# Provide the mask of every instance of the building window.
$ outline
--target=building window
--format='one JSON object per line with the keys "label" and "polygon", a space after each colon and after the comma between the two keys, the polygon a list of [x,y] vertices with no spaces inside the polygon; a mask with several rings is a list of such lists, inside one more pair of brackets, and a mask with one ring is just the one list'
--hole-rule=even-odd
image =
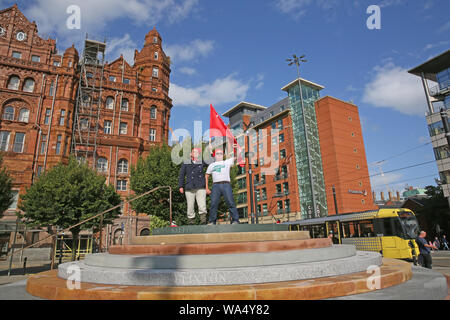
{"label": "building window", "polygon": [[42,173],[43,169],[43,166],[39,165],[37,169],[37,177],[40,177]]}
{"label": "building window", "polygon": [[158,38],[157,37],[153,37],[153,42],[155,45],[158,41]]}
{"label": "building window", "polygon": [[65,139],[65,142],[63,154],[65,157],[67,153],[67,149],[69,144],[69,139],[68,135]]}
{"label": "building window", "polygon": [[25,136],[25,133],[16,133],[15,135],[15,139],[13,148],[13,152],[20,153],[22,153],[23,152]]}
{"label": "building window", "polygon": [[284,190],[284,194],[287,195],[289,194],[289,186],[288,182],[284,182],[283,185]]}
{"label": "building window", "polygon": [[260,166],[264,166],[264,158],[260,158],[260,162],[259,160]]}
{"label": "building window", "polygon": [[111,97],[107,97],[106,102],[106,109],[113,109],[114,107],[114,99]]}
{"label": "building window", "polygon": [[81,119],[80,120],[80,128],[83,132],[84,131],[88,130],[89,126],[89,120],[87,118],[83,118]]}
{"label": "building window", "polygon": [[149,138],[150,141],[156,141],[156,130],[154,129],[150,129]]}
{"label": "building window", "polygon": [[286,151],[287,150],[284,149],[280,150],[280,157],[281,159],[285,159],[286,157]]}
{"label": "building window", "polygon": [[12,56],[14,58],[21,59],[22,57],[22,53],[17,51],[13,51]]}
{"label": "building window", "polygon": [[65,118],[66,110],[61,110],[60,117],[59,125],[62,126],[64,126],[65,122]]}
{"label": "building window", "polygon": [[111,134],[112,128],[112,121],[108,120],[105,120],[104,123],[104,134]]}
{"label": "building window", "polygon": [[59,61],[54,61],[53,64],[53,66],[58,67],[62,66],[61,65],[61,62]]}
{"label": "building window", "polygon": [[290,200],[288,199],[286,200],[284,200],[285,211],[288,213],[290,212]]}
{"label": "building window", "polygon": [[9,142],[10,132],[6,131],[0,131],[0,151],[8,151],[9,146]]}
{"label": "building window", "polygon": [[276,129],[276,121],[273,121],[271,124],[271,129]]}
{"label": "building window", "polygon": [[130,84],[130,79],[126,78],[124,78],[123,83],[126,84]]}
{"label": "building window", "polygon": [[51,98],[54,94],[54,81],[51,81],[50,87],[49,90],[49,95]]}
{"label": "building window", "polygon": [[129,103],[128,99],[123,99],[122,102],[121,107],[121,111],[128,111]]}
{"label": "building window", "polygon": [[159,69],[157,67],[153,67],[152,76],[157,78],[159,74]]}
{"label": "building window", "polygon": [[154,52],[154,59],[157,60],[158,60],[158,52]]}
{"label": "building window", "polygon": [[117,183],[117,191],[126,191],[127,189],[127,180],[118,180]]}
{"label": "building window", "polygon": [[360,168],[359,164],[356,164],[356,169],[360,169]]}
{"label": "building window", "polygon": [[351,122],[352,121],[352,117],[348,117],[348,120]]}
{"label": "building window", "polygon": [[352,137],[355,137],[355,133],[353,131],[351,134]]}
{"label": "building window", "polygon": [[71,112],[72,111],[68,111],[68,121],[66,123],[66,127],[69,128],[70,126]]}
{"label": "building window", "polygon": [[47,135],[43,134],[41,138],[41,144],[40,153],[43,154],[45,153],[47,142]]}
{"label": "building window", "polygon": [[97,171],[102,173],[107,172],[108,166],[108,160],[105,158],[102,157],[97,160]]}
{"label": "building window", "polygon": [[156,87],[155,89],[153,86],[152,91],[153,92],[157,92],[158,91]]}
{"label": "building window", "polygon": [[13,201],[11,205],[10,205],[8,209],[17,209],[18,202],[19,198],[19,191],[17,190],[11,190],[11,191],[13,195]]}
{"label": "building window", "polygon": [[279,158],[278,153],[279,152],[274,152],[273,155],[274,160],[277,161],[278,161]]}
{"label": "building window", "polygon": [[44,124],[44,125],[48,125],[50,121],[51,109],[46,109],[45,113]]}
{"label": "building window", "polygon": [[20,78],[16,76],[11,76],[8,83],[8,89],[15,90],[19,90],[20,80]]}
{"label": "building window", "polygon": [[128,161],[125,159],[120,159],[118,163],[118,173],[120,174],[124,174],[128,173]]}
{"label": "building window", "polygon": [[57,135],[57,139],[55,151],[56,155],[60,155],[61,151],[62,135]]}
{"label": "building window", "polygon": [[150,115],[151,119],[156,119],[157,111],[157,110],[156,106],[152,106],[150,110]]}
{"label": "building window", "polygon": [[281,184],[277,184],[276,187],[276,191],[279,195],[282,191],[282,187]]}
{"label": "building window", "polygon": [[40,56],[34,55],[32,55],[32,59],[31,57],[32,62],[40,62]]}
{"label": "building window", "polygon": [[13,107],[11,106],[6,106],[4,110],[3,116],[3,120],[14,120],[14,115],[15,111]]}
{"label": "building window", "polygon": [[18,121],[21,122],[23,122],[28,123],[29,121],[29,110],[27,109],[21,109],[19,112],[19,117]]}
{"label": "building window", "polygon": [[363,198],[361,201],[362,204],[365,204],[365,200]]}
{"label": "building window", "polygon": [[283,128],[283,121],[284,120],[280,119],[278,121],[278,128],[279,130],[283,130],[284,126]]}
{"label": "building window", "polygon": [[24,83],[23,91],[25,92],[29,92],[30,93],[34,92],[35,82],[33,79],[26,79]]}
{"label": "building window", "polygon": [[119,129],[119,133],[123,135],[127,134],[127,123],[123,122],[121,122],[120,125]]}
{"label": "building window", "polygon": [[109,76],[109,81],[114,82],[116,82],[116,77],[114,76]]}

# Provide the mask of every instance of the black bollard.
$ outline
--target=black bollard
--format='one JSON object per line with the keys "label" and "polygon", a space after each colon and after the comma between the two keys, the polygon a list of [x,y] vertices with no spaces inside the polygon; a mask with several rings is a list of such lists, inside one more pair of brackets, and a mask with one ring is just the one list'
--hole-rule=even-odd
{"label": "black bollard", "polygon": [[27,274],[26,273],[26,269],[27,257],[24,258],[23,267],[23,275]]}

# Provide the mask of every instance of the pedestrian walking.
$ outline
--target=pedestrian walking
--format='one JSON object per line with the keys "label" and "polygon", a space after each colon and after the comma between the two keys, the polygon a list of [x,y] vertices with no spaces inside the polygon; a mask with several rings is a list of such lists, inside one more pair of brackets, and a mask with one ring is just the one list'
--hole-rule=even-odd
{"label": "pedestrian walking", "polygon": [[435,237],[433,244],[433,246],[437,249],[433,249],[437,251],[438,251],[440,247],[440,243],[438,239],[438,237]]}
{"label": "pedestrian walking", "polygon": [[448,242],[446,238],[446,235],[443,235],[442,238],[442,249],[445,250],[450,250],[449,247]]}
{"label": "pedestrian walking", "polygon": [[[229,210],[232,219],[231,224],[239,224],[239,217],[235,202],[233,197],[233,193],[231,185],[230,172],[231,167],[235,164],[235,159],[232,152],[230,152],[228,159],[224,161],[224,154],[222,148],[216,148],[214,154],[215,161],[208,166],[205,177],[206,191],[207,195],[211,194],[211,200],[209,216],[209,225],[216,225],[217,212],[221,196],[223,196],[229,208]],[[209,179],[211,175],[213,182],[212,190],[208,189]]]}
{"label": "pedestrian walking", "polygon": [[416,239],[416,241],[419,247],[420,255],[419,253],[418,263],[423,267],[430,269],[432,269],[432,258],[430,253],[431,249],[435,248],[437,248],[432,245],[427,243],[426,238],[425,240],[426,235],[426,231],[421,231],[419,235]]}
{"label": "pedestrian walking", "polygon": [[197,202],[199,218],[202,224],[206,224],[206,215],[207,211],[206,204],[206,190],[204,169],[208,165],[200,158],[201,152],[201,148],[196,148],[191,151],[189,163],[183,163],[180,170],[179,177],[179,189],[180,193],[185,194],[187,202],[187,215],[189,224],[194,224],[195,214],[195,202]]}

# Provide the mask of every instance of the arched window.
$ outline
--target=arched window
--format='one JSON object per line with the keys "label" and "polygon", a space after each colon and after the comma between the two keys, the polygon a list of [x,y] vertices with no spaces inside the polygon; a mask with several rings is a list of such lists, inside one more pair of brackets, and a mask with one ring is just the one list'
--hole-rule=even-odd
{"label": "arched window", "polygon": [[24,122],[28,123],[29,121],[29,110],[24,108],[19,111],[19,117],[18,121],[20,122]]}
{"label": "arched window", "polygon": [[108,160],[105,158],[102,157],[97,160],[97,171],[100,172],[107,172],[108,166]]}
{"label": "arched window", "polygon": [[14,120],[14,112],[15,112],[13,107],[11,106],[6,106],[3,113],[3,117],[1,117],[5,120]]}
{"label": "arched window", "polygon": [[128,99],[123,99],[122,101],[121,110],[124,111],[128,111],[129,103]]}
{"label": "arched window", "polygon": [[140,235],[141,236],[149,236],[150,234],[150,230],[147,228],[145,228],[141,230]]}
{"label": "arched window", "polygon": [[118,173],[128,173],[128,161],[125,159],[120,159],[118,163]]}
{"label": "arched window", "polygon": [[20,78],[16,76],[11,76],[8,82],[8,89],[15,90],[19,90],[20,80]]}
{"label": "arched window", "polygon": [[156,106],[152,106],[150,110],[150,115],[151,119],[156,119],[157,111],[157,110]]}
{"label": "arched window", "polygon": [[107,97],[106,102],[106,109],[113,109],[114,107],[114,99],[111,97]]}
{"label": "arched window", "polygon": [[26,79],[24,83],[23,90],[25,92],[30,92],[30,93],[34,92],[35,82],[33,79],[29,78],[27,79]]}

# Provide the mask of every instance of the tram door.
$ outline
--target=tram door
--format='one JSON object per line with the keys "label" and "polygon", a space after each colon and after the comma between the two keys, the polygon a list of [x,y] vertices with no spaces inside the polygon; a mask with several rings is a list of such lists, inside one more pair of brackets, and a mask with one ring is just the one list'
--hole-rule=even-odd
{"label": "tram door", "polygon": [[326,225],[327,225],[327,234],[329,238],[330,236],[334,244],[339,244],[341,243],[340,238],[340,230],[339,221],[328,221]]}

